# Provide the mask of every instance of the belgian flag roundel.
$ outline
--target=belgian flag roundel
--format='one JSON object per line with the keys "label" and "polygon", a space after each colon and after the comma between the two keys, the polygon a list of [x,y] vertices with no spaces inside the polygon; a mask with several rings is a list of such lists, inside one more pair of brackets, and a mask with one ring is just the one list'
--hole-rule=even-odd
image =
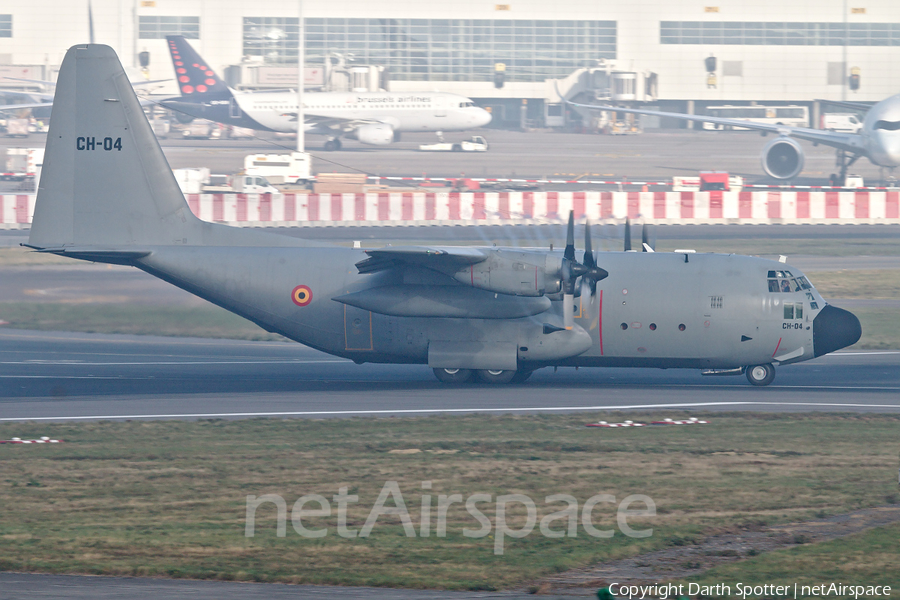
{"label": "belgian flag roundel", "polygon": [[308,305],[311,301],[313,296],[310,288],[305,285],[299,285],[292,290],[292,299],[295,304],[302,307]]}

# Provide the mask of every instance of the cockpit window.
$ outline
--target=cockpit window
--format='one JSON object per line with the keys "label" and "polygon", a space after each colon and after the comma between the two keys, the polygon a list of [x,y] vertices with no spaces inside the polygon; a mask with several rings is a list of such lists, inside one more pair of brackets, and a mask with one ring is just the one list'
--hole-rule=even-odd
{"label": "cockpit window", "polygon": [[900,121],[892,121],[880,120],[875,123],[874,128],[876,130],[880,129],[893,131],[900,130]]}
{"label": "cockpit window", "polygon": [[791,271],[777,271],[773,270],[768,272],[767,284],[769,292],[776,293],[792,293],[814,289],[805,276],[793,277]]}
{"label": "cockpit window", "polygon": [[465,102],[461,102],[459,105],[460,108],[473,107],[475,106],[475,103],[471,101],[467,101]]}

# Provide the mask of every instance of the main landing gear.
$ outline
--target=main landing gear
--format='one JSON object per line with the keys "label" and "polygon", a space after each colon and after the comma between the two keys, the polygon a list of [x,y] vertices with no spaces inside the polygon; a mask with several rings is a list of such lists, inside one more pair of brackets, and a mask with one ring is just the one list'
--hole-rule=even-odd
{"label": "main landing gear", "polygon": [[745,371],[748,381],[755,386],[767,386],[775,379],[775,367],[771,364],[748,366]]}
{"label": "main landing gear", "polygon": [[443,383],[454,384],[460,384],[469,383],[475,381],[486,384],[495,384],[522,383],[530,377],[533,371],[528,369],[508,370],[480,370],[436,368],[433,371],[438,380]]}
{"label": "main landing gear", "polygon": [[336,151],[342,149],[342,144],[340,138],[331,138],[325,142],[324,147],[325,151]]}
{"label": "main landing gear", "polygon": [[846,180],[847,172],[850,166],[852,166],[861,155],[857,154],[848,157],[846,150],[838,150],[836,154],[836,164],[840,169],[839,174],[831,174],[829,178],[829,182],[832,187],[844,187]]}

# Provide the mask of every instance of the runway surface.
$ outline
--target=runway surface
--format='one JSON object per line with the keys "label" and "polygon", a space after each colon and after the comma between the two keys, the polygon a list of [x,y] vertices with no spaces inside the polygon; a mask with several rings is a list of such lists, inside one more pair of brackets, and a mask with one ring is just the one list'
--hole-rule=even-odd
{"label": "runway surface", "polygon": [[541,369],[525,385],[448,387],[437,382],[428,368],[421,365],[359,365],[291,343],[227,341],[161,337],[0,330],[0,421],[59,420],[291,417],[320,418],[359,416],[422,415],[442,413],[520,413],[660,409],[785,411],[900,412],[900,351],[837,353],[808,362],[779,368],[775,382],[767,388],[754,388],[742,377],[702,377],[696,370],[614,369]]}

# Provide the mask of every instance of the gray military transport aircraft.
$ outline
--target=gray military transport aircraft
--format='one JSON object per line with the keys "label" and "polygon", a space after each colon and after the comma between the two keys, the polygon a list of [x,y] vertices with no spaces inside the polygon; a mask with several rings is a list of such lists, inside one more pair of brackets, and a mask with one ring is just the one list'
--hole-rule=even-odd
{"label": "gray military transport aircraft", "polygon": [[702,369],[711,374],[746,374],[751,383],[764,386],[773,380],[775,366],[811,359],[855,343],[862,333],[856,316],[828,304],[798,269],[773,261],[744,256],[682,252],[593,252],[586,234],[582,261],[577,261],[571,215],[565,250],[482,247],[389,247],[368,250],[318,245],[302,239],[201,221],[191,213],[114,51],[105,45],[72,46],[61,67],[38,196],[28,248],[84,260],[134,266],[300,343],[359,362],[427,364],[442,382],[461,383],[474,378],[489,384],[523,380],[538,368],[549,366],[611,366]]}

